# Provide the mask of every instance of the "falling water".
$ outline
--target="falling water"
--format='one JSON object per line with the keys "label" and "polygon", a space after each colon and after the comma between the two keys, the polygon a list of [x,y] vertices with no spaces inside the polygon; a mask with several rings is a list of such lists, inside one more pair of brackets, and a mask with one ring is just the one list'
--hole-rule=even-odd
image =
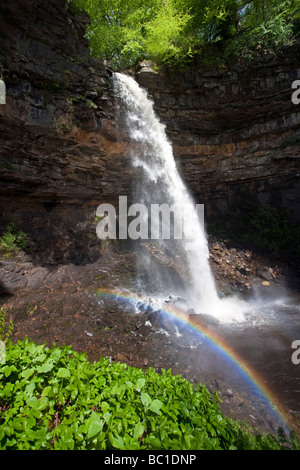
{"label": "falling water", "polygon": [[[164,125],[160,123],[153,110],[153,103],[148,99],[147,94],[131,77],[115,73],[115,87],[119,102],[120,128],[130,142],[132,163],[135,168],[134,185],[132,189],[132,201],[149,207],[153,204],[177,204],[185,210],[184,238],[180,239],[141,240],[141,245],[147,249],[138,252],[141,268],[141,280],[146,272],[148,276],[147,283],[142,286],[142,291],[147,299],[161,299],[168,294],[176,298],[180,295],[189,301],[188,308],[179,309],[188,313],[191,307],[198,313],[208,314],[217,318],[218,322],[213,322],[225,344],[234,345],[242,357],[248,357],[244,362],[251,365],[260,370],[265,382],[278,393],[280,388],[287,393],[287,397],[281,394],[280,399],[288,403],[295,413],[299,413],[299,407],[295,395],[299,394],[299,381],[289,357],[289,343],[287,339],[289,325],[293,332],[293,338],[297,337],[297,309],[294,305],[282,307],[282,297],[279,306],[277,297],[267,303],[265,299],[242,301],[237,296],[219,298],[209,264],[209,251],[203,223],[199,220],[195,205],[178,172],[170,143],[167,138]],[[220,364],[214,362],[215,373],[223,377],[224,371],[224,363],[220,358]],[[195,239],[193,250],[189,250],[187,236],[192,233]],[[201,350],[202,363],[204,357],[209,360],[209,354],[206,347]],[[176,220],[174,220],[174,233],[176,230]],[[285,327],[281,327],[282,322],[286,322]],[[223,328],[223,323],[227,323],[227,327]],[[274,334],[270,336],[270,327]]]}
{"label": "falling water", "polygon": [[[175,225],[184,219],[181,240],[173,236],[167,240],[161,239],[143,243],[148,249],[148,255],[142,260],[142,265],[148,272],[157,292],[176,294],[180,290],[181,295],[189,299],[190,304],[197,313],[215,314],[219,312],[221,303],[209,265],[209,251],[204,226],[200,221],[197,213],[196,206],[178,172],[170,143],[165,132],[165,127],[156,116],[153,107],[153,102],[148,98],[145,90],[140,87],[133,78],[116,72],[114,79],[116,92],[120,100],[120,114],[123,129],[125,125],[131,143],[132,163],[137,169],[134,183],[133,196],[136,202],[144,204],[149,208],[153,204],[166,204],[178,208],[173,224],[175,234],[178,227]],[[153,268],[153,257],[161,259]],[[178,281],[178,273],[180,274],[182,285]],[[191,234],[193,239],[191,248]]]}

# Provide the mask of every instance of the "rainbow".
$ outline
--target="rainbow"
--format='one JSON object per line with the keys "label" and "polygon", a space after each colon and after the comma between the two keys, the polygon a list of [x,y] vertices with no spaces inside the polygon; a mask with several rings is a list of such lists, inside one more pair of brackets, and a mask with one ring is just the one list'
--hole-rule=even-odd
{"label": "rainbow", "polygon": [[[290,418],[287,410],[278,400],[271,389],[264,382],[257,372],[253,370],[241,356],[228,344],[219,335],[203,325],[200,325],[178,308],[173,305],[162,308],[159,308],[159,312],[170,317],[191,328],[205,337],[208,342],[225,360],[229,361],[232,365],[243,378],[247,382],[252,386],[255,391],[264,401],[285,430],[289,431],[293,427],[290,422]],[[105,288],[100,288],[95,291],[98,297],[102,296],[133,304],[140,302],[145,305],[145,299],[138,296],[127,291],[121,290],[112,290]]]}

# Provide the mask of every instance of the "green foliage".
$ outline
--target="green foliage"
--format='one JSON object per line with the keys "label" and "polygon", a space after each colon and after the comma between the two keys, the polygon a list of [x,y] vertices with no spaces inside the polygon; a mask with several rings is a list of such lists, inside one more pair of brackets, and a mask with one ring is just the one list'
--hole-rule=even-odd
{"label": "green foliage", "polygon": [[55,346],[51,349],[25,340],[14,345],[9,343],[6,353],[6,362],[0,366],[0,449],[23,450],[51,449],[58,450],[119,449],[133,450],[144,449],[276,449],[296,447],[300,443],[293,433],[288,441],[285,434],[264,436],[251,433],[220,412],[217,393],[213,397],[202,384],[195,389],[188,381],[165,370],[159,375],[150,367],[147,372],[119,363],[111,363],[109,359],[101,358],[98,362],[90,363],[84,354],[77,353],[67,346],[60,348]]}
{"label": "green foliage", "polygon": [[20,250],[25,250],[27,246],[27,235],[23,231],[18,229],[13,222],[7,225],[6,232],[0,238],[0,249],[6,257],[11,257],[16,254]]}
{"label": "green foliage", "polygon": [[281,47],[288,44],[300,32],[300,0],[141,0],[69,0],[70,6],[83,9],[89,13],[91,20],[87,33],[90,43],[91,53],[99,57],[105,57],[111,61],[116,68],[133,65],[144,59],[150,59],[159,64],[164,63],[168,65],[186,64],[196,53],[204,57],[210,54],[212,44],[218,44],[220,58],[224,61],[241,57],[249,58],[267,51],[276,51]]}
{"label": "green foliage", "polygon": [[9,322],[7,322],[7,313],[4,307],[0,307],[0,342],[7,343],[10,336],[11,336],[14,326],[13,320],[9,320]]}
{"label": "green foliage", "polygon": [[70,2],[88,12],[91,18],[91,24],[87,32],[87,36],[90,41],[90,46],[91,54],[95,56],[108,58],[116,67],[124,65],[131,65],[143,58],[144,52],[144,47],[145,25],[154,17],[158,7],[162,2],[158,0],[116,0],[71,0]]}
{"label": "green foliage", "polygon": [[0,364],[4,363],[5,361],[6,349],[6,344],[8,340],[12,333],[14,326],[14,324],[12,320],[7,321],[7,312],[4,307],[1,307],[0,310]]}
{"label": "green foliage", "polygon": [[291,247],[299,257],[300,255],[300,234],[299,227],[289,221],[290,215],[289,211],[268,205],[259,208],[251,213],[248,219],[248,226],[249,230],[246,239],[250,240],[251,239],[254,244],[274,253],[284,250],[288,251]]}
{"label": "green foliage", "polygon": [[192,17],[187,13],[180,12],[175,7],[173,1],[167,0],[158,11],[152,22],[145,27],[146,34],[145,43],[146,50],[149,57],[159,64],[163,62],[169,64],[185,62],[188,58],[192,57],[192,48],[194,40],[192,36],[187,34],[187,27]]}
{"label": "green foliage", "polygon": [[[267,8],[257,12],[253,9],[249,14],[245,23],[245,28],[242,32],[226,44],[225,57],[231,56],[242,57],[250,59],[257,55],[267,52],[275,52],[279,50],[284,46],[290,44],[293,38],[293,23],[289,22],[287,17],[286,12],[274,7],[274,9]],[[276,14],[272,16],[271,11]]]}
{"label": "green foliage", "polygon": [[270,253],[279,253],[292,256],[300,259],[300,235],[299,224],[291,221],[291,212],[286,209],[282,209],[271,205],[256,207],[249,207],[242,215],[232,211],[228,214],[226,221],[219,219],[218,224],[211,224],[210,231],[216,235],[229,237],[233,240],[251,245]]}

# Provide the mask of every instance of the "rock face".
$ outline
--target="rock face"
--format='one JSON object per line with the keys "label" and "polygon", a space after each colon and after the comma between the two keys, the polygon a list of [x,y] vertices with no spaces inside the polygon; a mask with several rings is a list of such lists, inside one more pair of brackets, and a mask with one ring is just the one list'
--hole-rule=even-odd
{"label": "rock face", "polygon": [[157,75],[148,64],[142,64],[136,75],[138,82],[147,88],[155,104],[156,111],[166,125],[166,129],[172,143],[179,168],[198,203],[204,203],[207,217],[216,217],[225,216],[231,210],[239,212],[245,209],[250,203],[254,205],[267,204],[287,208],[293,211],[296,219],[300,220],[299,197],[299,179],[300,107],[292,103],[292,82],[300,77],[300,43],[286,49],[278,56],[265,56],[252,62],[250,67],[236,66],[230,69],[216,72],[205,72],[197,61],[186,71],[161,71]]}
{"label": "rock face", "polygon": [[[128,143],[125,136],[116,131],[116,105],[114,100],[112,71],[106,63],[89,58],[88,43],[84,36],[89,19],[83,12],[73,11],[66,0],[13,0],[0,6],[0,69],[7,88],[6,105],[0,105],[0,233],[4,232],[7,223],[13,220],[29,235],[31,255],[38,263],[82,263],[94,261],[101,255],[102,246],[96,235],[96,207],[103,203],[117,204],[120,195],[129,195],[135,171],[130,164]],[[206,205],[206,216],[212,218],[224,217],[231,210],[242,211],[247,204],[273,204],[293,209],[295,218],[300,219],[298,199],[299,189],[299,141],[300,117],[299,108],[291,103],[292,82],[300,76],[299,62],[300,48],[297,44],[276,57],[265,57],[251,64],[251,69],[242,67],[216,72],[204,72],[196,61],[187,71],[161,71],[157,73],[143,65],[136,73],[137,81],[149,90],[155,103],[155,108],[162,121],[172,142],[179,169],[197,201]]]}
{"label": "rock face", "polygon": [[96,236],[96,207],[103,202],[115,202],[119,194],[126,194],[130,170],[127,166],[126,145],[118,142],[115,129],[115,109],[112,90],[112,70],[102,62],[89,57],[88,41],[84,37],[89,18],[83,13],[70,11],[66,0],[37,1],[33,0],[16,0],[1,6],[0,14],[1,47],[3,78],[7,88],[6,105],[0,105],[0,137],[1,141],[0,160],[0,225],[2,233],[6,223],[13,220],[29,235],[32,256],[45,263],[75,262],[80,263],[94,259],[100,255],[101,245]]}

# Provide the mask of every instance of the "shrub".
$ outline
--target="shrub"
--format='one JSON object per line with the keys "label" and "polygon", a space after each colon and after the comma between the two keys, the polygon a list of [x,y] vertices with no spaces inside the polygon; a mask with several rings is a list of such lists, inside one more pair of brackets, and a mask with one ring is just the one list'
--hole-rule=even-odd
{"label": "shrub", "polygon": [[300,254],[300,238],[299,223],[292,221],[292,212],[284,208],[281,208],[270,205],[255,207],[250,206],[240,214],[234,211],[230,211],[227,215],[227,220],[220,217],[217,221],[210,224],[210,230],[214,235],[224,237],[229,237],[236,242],[242,243],[258,249],[270,254],[279,254],[291,257],[298,261]]}
{"label": "shrub", "polygon": [[27,235],[23,231],[18,229],[14,223],[10,223],[7,227],[6,231],[0,239],[0,249],[6,257],[11,257],[16,254],[20,250],[25,250],[27,246]]}
{"label": "shrub", "polygon": [[90,363],[84,354],[73,351],[69,346],[48,348],[43,345],[37,345],[27,340],[8,345],[5,364],[0,365],[0,449],[51,449],[58,450],[119,449],[123,450],[156,449],[176,450],[183,449],[278,449],[298,446],[298,441],[295,436],[288,442],[285,434],[264,436],[253,434],[222,414],[219,408],[217,394],[211,395],[203,384],[193,388],[192,384],[180,376],[173,376],[171,371],[162,370],[161,375],[151,368],[146,371],[102,358],[98,362]]}

